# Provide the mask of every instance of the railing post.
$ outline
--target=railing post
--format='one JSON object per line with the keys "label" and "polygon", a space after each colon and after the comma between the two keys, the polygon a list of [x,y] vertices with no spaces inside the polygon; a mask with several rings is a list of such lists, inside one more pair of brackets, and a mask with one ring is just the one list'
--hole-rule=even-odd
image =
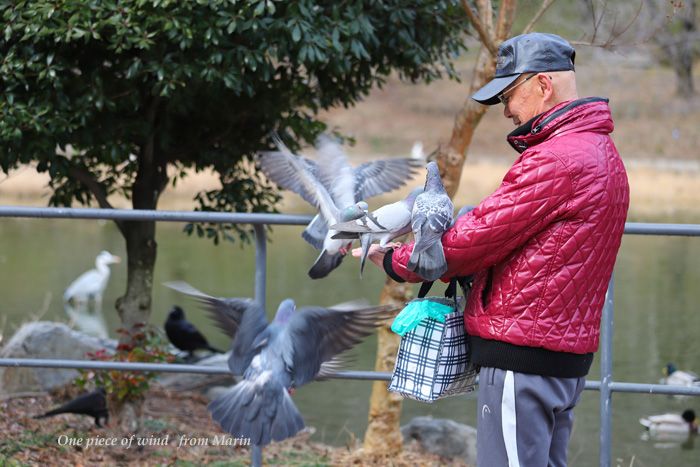
{"label": "railing post", "polygon": [[[264,224],[254,224],[256,249],[255,262],[256,267],[255,272],[255,299],[265,310],[266,296],[266,236]],[[258,467],[262,466],[262,448],[254,444],[251,448],[251,466]]]}
{"label": "railing post", "polygon": [[261,224],[254,224],[256,250],[255,261],[255,299],[265,310],[266,296],[266,240],[265,225]]}
{"label": "railing post", "polygon": [[605,303],[602,314],[602,323],[600,344],[601,350],[600,381],[600,441],[599,445],[600,453],[600,467],[608,467],[611,465],[612,423],[612,407],[611,389],[610,385],[612,380],[612,348],[614,324],[613,315],[614,293],[614,273],[611,277],[607,291]]}

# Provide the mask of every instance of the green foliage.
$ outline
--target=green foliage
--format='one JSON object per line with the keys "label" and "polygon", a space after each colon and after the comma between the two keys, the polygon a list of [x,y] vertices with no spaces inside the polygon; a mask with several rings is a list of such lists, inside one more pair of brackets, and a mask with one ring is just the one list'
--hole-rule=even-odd
{"label": "green foliage", "polygon": [[[88,352],[87,356],[92,360],[110,362],[108,361],[125,362],[154,363],[173,362],[175,357],[167,351],[167,344],[154,328],[140,324],[132,331],[121,329],[116,330],[122,337],[123,342],[119,344],[115,354],[110,354],[104,349],[93,352]],[[140,400],[150,386],[150,382],[158,375],[152,372],[134,371],[100,370],[80,370],[80,374],[73,383],[82,391],[91,390],[100,387],[104,388],[108,396],[118,403]]]}
{"label": "green foliage", "polygon": [[0,3],[0,41],[2,92],[0,99],[0,166],[5,172],[19,164],[35,162],[39,171],[51,174],[52,205],[89,204],[94,197],[116,193],[133,198],[135,208],[155,208],[132,193],[139,181],[151,188],[156,200],[169,179],[174,184],[187,168],[212,168],[221,175],[223,190],[198,195],[202,210],[269,211],[278,199],[272,187],[254,178],[254,166],[248,162],[256,151],[268,146],[270,130],[294,133],[295,137],[310,142],[326,127],[316,116],[319,110],[338,105],[351,106],[394,70],[407,79],[429,81],[443,73],[454,74],[450,61],[461,49],[462,12],[457,2],[408,0],[332,2],[266,0],[262,1],[209,0],[188,1],[160,0],[37,0]]}

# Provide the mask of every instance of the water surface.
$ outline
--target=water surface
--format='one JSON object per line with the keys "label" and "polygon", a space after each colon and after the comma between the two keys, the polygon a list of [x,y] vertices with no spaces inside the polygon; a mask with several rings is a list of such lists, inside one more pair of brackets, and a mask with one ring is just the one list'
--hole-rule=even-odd
{"label": "water surface", "polygon": [[[656,383],[661,376],[660,370],[669,360],[681,368],[700,370],[700,314],[695,306],[700,300],[700,238],[625,236],[616,269],[614,356],[614,380]],[[85,220],[0,219],[0,297],[0,321],[6,340],[23,321],[36,317],[67,322],[61,299],[65,287],[81,273],[94,266],[94,258],[102,248],[124,257],[124,242],[111,222]],[[185,280],[207,292],[224,296],[253,296],[254,248],[228,244],[215,246],[208,241],[184,236],[181,224],[160,223],[157,230],[158,252],[151,322],[161,326],[171,305],[179,304],[216,347],[227,347],[228,341],[189,300],[159,284],[169,280]],[[276,226],[269,245],[267,302],[273,310],[282,298],[293,297],[299,305],[327,305],[364,297],[375,304],[384,281],[384,275],[370,264],[360,280],[358,263],[347,258],[341,267],[324,280],[312,281],[305,275],[317,253],[300,239],[301,226]],[[698,466],[699,452],[693,445],[697,440],[662,445],[641,439],[643,431],[637,420],[642,416],[693,407],[700,413],[700,400],[696,398],[679,399],[658,395],[613,394],[613,466]],[[309,425],[316,427],[316,439],[341,446],[352,436],[362,438],[366,422],[371,382],[342,380],[314,383],[301,388],[294,398]],[[572,466],[598,466],[599,415],[597,391],[585,391],[577,411],[569,458]],[[461,396],[429,404],[406,401],[402,416],[405,423],[416,415],[432,415],[475,425],[476,398]],[[104,299],[104,318],[111,335],[120,324],[112,305],[125,288],[125,264],[112,266],[112,274]],[[372,338],[356,349],[353,369],[372,370],[376,340]],[[599,379],[599,363],[596,359],[589,379]]]}

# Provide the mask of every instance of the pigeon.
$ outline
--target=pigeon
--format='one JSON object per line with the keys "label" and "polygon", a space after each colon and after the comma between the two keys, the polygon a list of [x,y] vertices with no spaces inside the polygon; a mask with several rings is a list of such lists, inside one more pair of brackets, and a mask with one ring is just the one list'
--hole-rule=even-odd
{"label": "pigeon", "polygon": [[242,375],[243,379],[226,393],[209,404],[208,409],[213,419],[229,434],[250,439],[252,446],[263,446],[273,441],[281,441],[294,435],[304,428],[304,420],[290,397],[295,389],[313,380],[321,373],[324,363],[333,361],[334,357],[350,349],[396,312],[395,306],[354,307],[305,307],[298,310],[292,298],[281,301],[273,321],[268,324],[263,307],[255,300],[240,298],[218,298],[210,296],[183,282],[169,282],[164,285],[193,297],[201,302],[222,328],[233,336],[228,364],[233,375]]}
{"label": "pigeon", "polygon": [[307,274],[313,279],[323,278],[340,265],[346,251],[352,242],[331,238],[336,232],[329,230],[329,225],[345,222],[364,216],[368,208],[365,199],[399,188],[413,175],[420,164],[420,160],[415,158],[405,158],[381,160],[365,163],[355,168],[351,167],[344,152],[338,142],[327,135],[322,135],[318,138],[316,147],[320,158],[316,161],[295,155],[287,148],[278,136],[274,134],[273,139],[279,151],[261,152],[258,159],[260,168],[268,178],[284,189],[293,191],[319,210],[319,214],[314,217],[302,234],[303,238],[321,252]]}
{"label": "pigeon", "polygon": [[188,352],[191,358],[195,350],[202,349],[209,350],[216,353],[224,353],[210,345],[207,340],[197,329],[194,325],[185,318],[184,310],[175,304],[172,308],[164,325],[165,331],[168,338],[173,345],[180,350]]}
{"label": "pigeon", "polygon": [[417,196],[412,211],[411,225],[415,240],[413,249],[407,265],[407,269],[413,271],[427,281],[434,281],[441,277],[447,270],[447,266],[441,241],[442,234],[452,225],[454,206],[442,183],[437,163],[433,161],[427,165],[427,174],[424,192]]}
{"label": "pigeon", "polygon": [[411,231],[411,218],[413,206],[417,196],[424,191],[422,186],[411,191],[405,199],[383,206],[372,212],[356,220],[332,225],[331,229],[338,232],[331,238],[355,239],[359,237],[362,250],[362,254],[360,262],[360,276],[362,273],[370,245],[375,242],[379,242],[380,247],[384,247],[392,240]]}
{"label": "pigeon", "polygon": [[106,393],[104,388],[98,388],[91,392],[81,395],[76,398],[57,408],[40,415],[33,417],[36,419],[40,419],[64,413],[69,413],[92,416],[97,427],[102,427],[100,421],[104,419],[105,423],[108,423],[109,416],[107,406]]}
{"label": "pigeon", "polygon": [[95,262],[96,268],[83,273],[68,286],[64,293],[63,300],[67,303],[75,302],[80,303],[87,302],[92,299],[101,309],[102,296],[110,276],[110,270],[108,265],[121,262],[121,258],[113,255],[107,251],[101,251],[96,258]]}

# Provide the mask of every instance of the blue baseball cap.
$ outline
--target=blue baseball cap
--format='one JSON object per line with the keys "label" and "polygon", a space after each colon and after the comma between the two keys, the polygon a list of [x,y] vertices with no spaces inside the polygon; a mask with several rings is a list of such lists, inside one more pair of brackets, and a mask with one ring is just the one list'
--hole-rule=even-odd
{"label": "blue baseball cap", "polygon": [[499,103],[498,96],[523,73],[530,72],[565,71],[574,70],[575,51],[569,42],[557,35],[546,33],[529,33],[514,37],[503,42],[498,49],[495,77],[488,83],[472,95],[472,99],[482,104],[493,105]]}

